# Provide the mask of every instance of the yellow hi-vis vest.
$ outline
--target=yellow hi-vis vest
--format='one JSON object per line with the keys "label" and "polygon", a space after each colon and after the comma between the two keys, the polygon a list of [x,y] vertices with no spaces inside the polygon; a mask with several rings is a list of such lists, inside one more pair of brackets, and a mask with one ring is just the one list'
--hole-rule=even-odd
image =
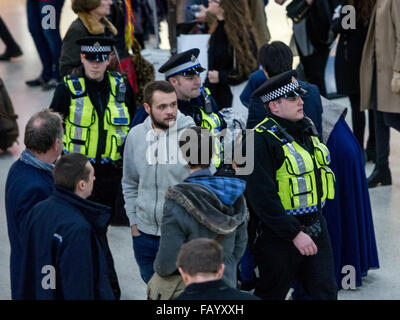
{"label": "yellow hi-vis vest", "polygon": [[[85,81],[83,77],[65,77],[64,80],[68,87],[71,93],[71,104],[69,108],[69,114],[65,121],[65,133],[63,139],[65,153],[80,153],[86,155],[91,162],[95,162],[96,158],[100,158],[102,163],[107,163],[111,161],[116,161],[120,159],[120,148],[129,132],[130,116],[124,101],[117,101],[118,89],[123,93],[123,98],[126,89],[124,79],[119,73],[113,72],[114,73],[106,72],[105,76],[109,76],[111,91],[109,95],[108,105],[105,109],[103,119],[99,119],[98,113],[93,106],[85,87]],[[102,150],[98,150],[100,131],[100,121],[103,121],[103,129],[106,134],[104,152],[98,155]]]}
{"label": "yellow hi-vis vest", "polygon": [[200,108],[202,120],[200,126],[209,130],[214,139],[214,155],[212,161],[217,169],[221,164],[223,155],[223,145],[219,139],[219,133],[221,132],[221,128],[222,124],[220,119],[218,115],[214,113],[207,113],[201,108]]}
{"label": "yellow hi-vis vest", "polygon": [[[276,173],[276,178],[278,190],[278,194],[281,200],[282,204],[288,215],[299,215],[318,211],[318,206],[323,207],[325,203],[326,199],[333,199],[335,194],[335,176],[332,170],[328,166],[330,162],[330,154],[328,148],[315,136],[310,137],[313,142],[314,151],[312,155],[295,141],[289,141],[283,137],[279,137],[280,132],[277,125],[269,126],[261,126],[270,119],[276,124],[273,119],[267,118],[256,127],[256,132],[263,132],[267,131],[281,142],[285,158],[283,163]],[[320,173],[322,185],[322,197],[318,198],[318,193],[316,185],[316,174]]]}

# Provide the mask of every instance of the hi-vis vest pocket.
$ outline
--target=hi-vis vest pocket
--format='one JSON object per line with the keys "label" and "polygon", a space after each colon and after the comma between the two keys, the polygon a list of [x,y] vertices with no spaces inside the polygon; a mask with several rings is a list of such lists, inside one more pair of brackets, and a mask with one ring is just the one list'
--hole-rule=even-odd
{"label": "hi-vis vest pocket", "polygon": [[321,167],[321,177],[323,188],[323,198],[334,199],[335,195],[335,176],[332,170],[328,167]]}
{"label": "hi-vis vest pocket", "polygon": [[[69,126],[67,130],[68,130],[67,136],[69,137],[69,141],[65,141],[63,142],[67,142],[67,150],[70,152],[80,153],[86,155],[87,155],[89,140],[90,142],[90,133],[89,128],[74,126]],[[66,137],[65,134],[64,137]]]}
{"label": "hi-vis vest pocket", "polygon": [[313,203],[313,187],[311,175],[307,174],[299,176],[290,177],[288,183],[289,181],[289,188],[290,194],[289,194],[291,201],[291,206],[295,208],[298,207],[306,207],[308,203]]}

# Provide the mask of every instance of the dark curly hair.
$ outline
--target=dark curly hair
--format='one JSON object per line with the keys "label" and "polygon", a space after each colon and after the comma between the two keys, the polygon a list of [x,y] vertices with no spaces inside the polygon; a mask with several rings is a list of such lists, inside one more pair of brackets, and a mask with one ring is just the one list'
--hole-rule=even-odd
{"label": "dark curly hair", "polygon": [[[224,22],[225,20],[224,28],[228,38],[229,44],[233,47],[236,58],[236,64],[239,75],[244,75],[247,77],[258,68],[257,62],[252,49],[252,43],[256,46],[253,28],[251,21],[247,0],[221,0],[220,5],[224,12]],[[214,20],[210,27],[210,32],[213,33],[217,26],[217,20]]]}

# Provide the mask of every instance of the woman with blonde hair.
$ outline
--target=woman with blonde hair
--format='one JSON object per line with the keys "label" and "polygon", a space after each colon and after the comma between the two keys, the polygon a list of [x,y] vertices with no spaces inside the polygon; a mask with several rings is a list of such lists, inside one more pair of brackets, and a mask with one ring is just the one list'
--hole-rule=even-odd
{"label": "woman with blonde hair", "polygon": [[247,80],[252,72],[256,70],[258,66],[256,58],[257,50],[253,28],[251,23],[247,1],[245,0],[209,0],[209,5],[207,10],[214,18],[210,25],[210,31],[211,35],[209,43],[208,56],[208,76],[206,80],[206,85],[210,90],[220,109],[232,106],[233,98],[230,86],[234,86],[242,83]]}

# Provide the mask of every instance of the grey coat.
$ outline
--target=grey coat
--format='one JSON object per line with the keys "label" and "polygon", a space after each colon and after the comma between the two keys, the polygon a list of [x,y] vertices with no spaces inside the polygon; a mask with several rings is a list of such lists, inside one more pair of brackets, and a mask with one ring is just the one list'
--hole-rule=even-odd
{"label": "grey coat", "polygon": [[196,238],[203,237],[214,239],[219,235],[223,235],[222,240],[219,240],[223,248],[223,261],[225,268],[223,278],[231,287],[236,287],[236,271],[239,261],[245,250],[247,242],[247,208],[243,195],[240,196],[233,206],[228,206],[221,202],[219,198],[211,191],[202,185],[190,183],[182,183],[168,189],[164,206],[164,214],[162,220],[160,246],[154,264],[154,271],[161,276],[167,276],[173,274],[176,270],[176,262],[178,254],[182,244]]}

